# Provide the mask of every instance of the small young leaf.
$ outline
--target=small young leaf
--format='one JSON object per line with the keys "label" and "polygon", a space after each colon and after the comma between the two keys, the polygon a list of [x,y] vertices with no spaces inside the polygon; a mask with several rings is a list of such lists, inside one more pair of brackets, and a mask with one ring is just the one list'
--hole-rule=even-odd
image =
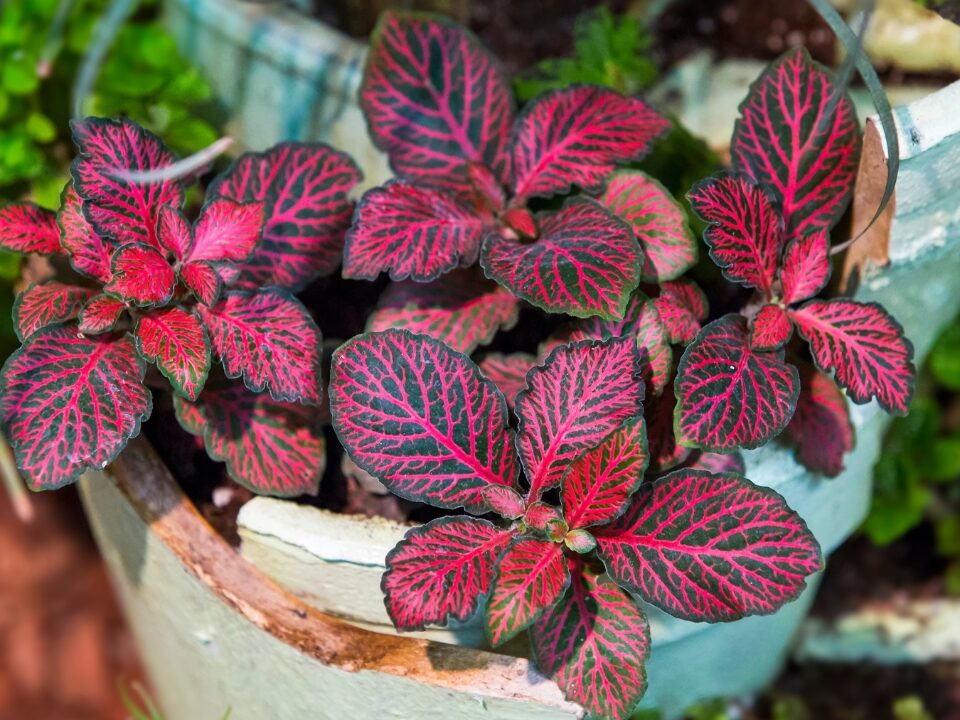
{"label": "small young leaf", "polygon": [[64,190],[57,218],[63,250],[70,255],[72,267],[82,274],[104,283],[109,282],[112,277],[110,256],[111,252],[108,244],[101,235],[96,232],[87,220],[82,211],[82,201],[70,183]]}
{"label": "small young leaf", "polygon": [[56,254],[62,252],[58,228],[55,214],[32,203],[11,203],[0,206],[0,249],[21,254],[35,253],[43,255]]}
{"label": "small young leaf", "polygon": [[507,80],[498,64],[471,33],[446,18],[385,11],[374,30],[359,97],[374,143],[389,155],[392,169],[399,175],[441,187],[463,188],[467,181],[467,164],[473,162],[489,166],[501,180],[505,179],[507,163],[506,147],[513,122],[513,103]]}
{"label": "small young leaf", "polygon": [[847,94],[839,90],[824,68],[811,60],[806,48],[800,47],[789,51],[768,67],[753,84],[746,99],[740,107],[741,115],[735,126],[731,148],[733,166],[773,192],[783,218],[786,238],[791,239],[831,228],[844,212],[853,191],[859,148],[859,128],[853,103]]}
{"label": "small young leaf", "polygon": [[465,354],[471,353],[480,345],[490,343],[498,331],[512,328],[516,324],[519,312],[518,301],[506,290],[469,272],[454,271],[429,284],[408,282],[391,284],[381,297],[377,308],[368,320],[367,330],[374,332],[390,329],[405,329],[416,334],[426,334]]}
{"label": "small young leaf", "polygon": [[13,325],[18,338],[22,344],[37,332],[48,326],[61,323],[76,317],[84,303],[96,293],[90,289],[52,281],[41,285],[32,285],[26,290],[18,295],[13,306]]}
{"label": "small young leaf", "polygon": [[588,450],[573,461],[563,477],[561,484],[561,493],[564,518],[570,528],[581,528],[608,522],[622,513],[630,496],[636,491],[642,481],[649,459],[644,419],[640,417],[628,420],[604,439],[594,448]]}
{"label": "small young leaf", "polygon": [[596,540],[592,534],[587,530],[582,528],[578,528],[569,531],[564,538],[564,545],[569,549],[578,554],[587,554],[593,551],[596,547]]}
{"label": "small young leaf", "polygon": [[591,341],[561,346],[548,357],[542,366],[535,367],[527,377],[527,387],[516,398],[516,413],[519,418],[517,447],[530,483],[530,499],[538,500],[542,492],[558,484],[572,461],[586,450],[595,447],[626,420],[643,414],[643,383],[638,381],[639,352],[632,338],[625,337],[602,342]]}
{"label": "small young leaf", "polygon": [[798,460],[808,469],[832,477],[838,475],[844,468],[843,460],[844,454],[852,450],[854,445],[854,429],[851,422],[846,401],[843,394],[832,379],[804,364],[801,375],[801,389],[795,413],[785,432],[786,436],[796,444]]}
{"label": "small young leaf", "polygon": [[574,185],[591,192],[601,189],[604,181],[618,164],[638,160],[648,152],[655,139],[668,128],[669,122],[640,100],[623,96],[611,90],[594,86],[580,85],[542,95],[530,105],[518,119],[512,140],[512,185],[517,205],[521,199],[565,193]]}
{"label": "small young leaf", "polygon": [[149,416],[152,408],[150,392],[143,386],[144,365],[137,355],[130,336],[85,338],[72,326],[54,326],[41,331],[9,358],[3,368],[0,407],[3,429],[15,452],[18,466],[33,489],[54,489],[73,482],[87,469],[100,470],[113,460],[130,438],[139,434],[141,422]]}
{"label": "small young leaf", "polygon": [[482,374],[493,381],[506,399],[509,408],[513,409],[516,397],[526,386],[526,376],[531,369],[539,363],[535,356],[525,353],[515,353],[507,355],[499,353],[489,353],[479,365]]}
{"label": "small young leaf", "polygon": [[696,184],[688,195],[692,208],[708,226],[704,232],[704,239],[710,249],[710,257],[722,269],[725,278],[760,290],[766,298],[772,297],[774,282],[783,244],[782,221],[772,206],[767,193],[744,176],[724,174],[705,179]]}
{"label": "small young leaf", "polygon": [[363,176],[360,170],[348,156],[320,143],[306,143],[287,141],[260,153],[246,153],[233,163],[226,172],[214,180],[207,192],[207,203],[222,197],[238,203],[264,203],[266,218],[261,240],[254,253],[242,266],[244,283],[260,287],[274,285],[297,291],[317,276],[331,274],[340,263],[345,235],[353,212],[353,204],[347,195]]}
{"label": "small young leaf", "polygon": [[83,212],[97,234],[108,237],[118,244],[140,243],[159,249],[156,233],[159,209],[164,206],[181,207],[184,197],[184,188],[176,179],[147,183],[124,179],[121,173],[159,170],[174,163],[175,157],[158,138],[128,119],[112,120],[101,118],[87,118],[70,122],[79,152],[71,167],[74,188],[83,201]]}
{"label": "small young leaf", "polygon": [[622,587],[680,619],[711,622],[729,621],[756,614],[769,614],[800,595],[805,586],[805,579],[822,567],[819,544],[804,523],[775,491],[755,485],[737,474],[713,474],[701,471],[680,470],[641,487],[627,512],[612,524],[597,529],[598,552],[612,578]]}
{"label": "small young leaf", "polygon": [[92,335],[100,334],[111,331],[115,328],[122,314],[127,307],[125,303],[103,294],[98,294],[91,298],[80,311],[78,319],[78,326],[81,333]]}
{"label": "small young leaf", "polygon": [[537,666],[557,683],[568,700],[580,704],[597,720],[628,720],[646,689],[646,677],[644,666],[650,652],[650,634],[646,618],[630,596],[611,582],[603,581],[588,570],[580,560],[569,559],[571,578],[570,586],[564,598],[531,628],[532,649]]}
{"label": "small young leaf", "polygon": [[141,307],[165,304],[172,298],[176,283],[175,272],[166,259],[159,251],[148,245],[135,243],[121,246],[113,256],[111,264],[111,281],[104,286],[104,292],[110,296],[122,301],[132,303]]}
{"label": "small young leaf", "polygon": [[225,463],[229,477],[259,494],[284,497],[316,494],[326,461],[325,444],[319,416],[315,409],[301,404],[277,401],[265,393],[255,394],[239,382],[209,382],[195,404],[177,395],[174,404],[179,422],[188,432],[203,437],[207,453],[213,459]]}
{"label": "small young leaf", "polygon": [[522,517],[526,511],[524,499],[517,491],[509,487],[501,485],[488,485],[482,489],[481,493],[484,503],[495,513],[504,518],[512,520]]}
{"label": "small young leaf", "polygon": [[196,400],[207,379],[211,363],[210,339],[196,314],[179,307],[171,307],[145,312],[139,317],[135,331],[137,349],[146,360],[156,363],[160,371],[170,382],[175,393],[190,400]]}
{"label": "small young leaf", "polygon": [[320,331],[306,308],[286,290],[274,287],[250,293],[237,291],[228,292],[214,307],[197,306],[200,316],[209,333],[211,344],[228,378],[242,377],[247,387],[256,394],[268,389],[274,400],[319,405],[321,396]]}
{"label": "small young leaf", "polygon": [[575,342],[589,339],[606,340],[614,337],[631,336],[635,338],[641,353],[640,365],[642,378],[650,394],[659,395],[670,381],[673,369],[673,354],[666,327],[661,318],[655,302],[639,291],[635,291],[625,312],[622,320],[607,320],[599,318],[591,318],[578,321],[571,334],[569,340]]}
{"label": "small young leaf", "polygon": [[562,546],[556,543],[535,539],[525,538],[516,540],[501,557],[486,610],[485,626],[487,638],[494,647],[498,646],[517,635],[545,613],[557,602],[569,584],[569,573]]}
{"label": "small young leaf", "polygon": [[334,429],[351,458],[399,496],[444,508],[464,507],[472,511],[484,511],[481,489],[491,484],[514,487],[518,469],[504,399],[496,388],[469,359],[430,337],[392,330],[358,336],[338,348],[333,355],[330,401]]}
{"label": "small young leaf", "polygon": [[835,371],[836,382],[847,391],[853,401],[862,405],[874,397],[886,411],[901,415],[906,414],[914,390],[916,372],[912,362],[913,346],[904,336],[902,328],[883,307],[875,303],[862,303],[841,298],[828,301],[813,300],[791,313],[800,335],[809,342],[816,365],[823,372]]}
{"label": "small young leaf", "polygon": [[223,281],[212,264],[200,261],[189,263],[181,267],[178,274],[185,287],[190,290],[201,304],[211,307],[217,303],[221,293]]}
{"label": "small young leaf", "polygon": [[450,620],[467,620],[477,611],[481,599],[487,594],[494,576],[495,563],[513,537],[513,531],[500,529],[488,521],[462,516],[450,516],[437,519],[408,531],[403,539],[386,557],[386,569],[381,582],[387,611],[396,628],[401,631],[423,630],[428,624],[445,625]]}
{"label": "small young leaf", "polygon": [[717,452],[727,452],[736,448],[758,448],[783,431],[793,414],[800,388],[797,368],[783,361],[783,352],[755,352],[749,347],[746,321],[742,316],[730,314],[709,324],[687,348],[679,363],[674,391],[679,400],[675,413],[676,437],[681,444]]}
{"label": "small young leaf", "polygon": [[752,321],[750,331],[750,347],[755,350],[762,351],[770,351],[778,349],[785,345],[792,335],[793,331],[793,325],[787,312],[781,306],[770,304],[762,306]]}
{"label": "small young leaf", "polygon": [[251,202],[241,203],[223,199],[214,199],[205,205],[192,233],[192,242],[177,259],[187,263],[199,261],[241,263],[249,258],[260,242],[266,218],[263,202]]}
{"label": "small young leaf", "polygon": [[644,259],[641,271],[641,279],[646,282],[660,282],[677,278],[696,263],[698,257],[697,242],[690,229],[683,209],[664,187],[656,180],[637,170],[623,170],[614,173],[609,179],[600,201],[606,208],[629,224],[637,237],[644,254]]}
{"label": "small young leaf", "polygon": [[381,272],[388,272],[392,280],[412,279],[421,282],[430,281],[455,268],[475,264],[488,223],[481,215],[453,195],[415,185],[402,180],[396,180],[368,191],[360,201],[353,224],[347,234],[343,260],[343,275],[347,278],[375,280]]}
{"label": "small young leaf", "polygon": [[692,280],[680,279],[681,280],[663,282],[660,294],[653,302],[667,331],[668,340],[672,343],[688,345],[701,330],[701,323],[706,319],[709,310],[706,297],[703,292]]}
{"label": "small young leaf", "polygon": [[831,267],[829,257],[829,237],[824,230],[794,240],[787,244],[780,271],[780,278],[782,285],[783,302],[789,305],[816,295],[826,284],[830,277]]}
{"label": "small young leaf", "polygon": [[734,473],[742,475],[746,472],[745,462],[740,452],[735,451],[728,454],[724,454],[705,451],[698,451],[692,459],[692,462],[688,462],[685,467],[691,470],[701,470],[715,474],[724,473]]}
{"label": "small young leaf", "polygon": [[630,297],[639,282],[642,253],[636,239],[628,226],[593,200],[577,197],[568,200],[560,211],[539,215],[540,236],[536,242],[524,243],[492,233],[486,237],[481,254],[481,263],[488,277],[498,282],[519,297],[549,312],[585,317],[622,318]]}
{"label": "small young leaf", "polygon": [[552,539],[557,535],[560,539],[567,533],[569,528],[564,520],[560,511],[552,505],[541,501],[536,501],[529,504],[523,518],[525,525],[530,529],[543,534]]}

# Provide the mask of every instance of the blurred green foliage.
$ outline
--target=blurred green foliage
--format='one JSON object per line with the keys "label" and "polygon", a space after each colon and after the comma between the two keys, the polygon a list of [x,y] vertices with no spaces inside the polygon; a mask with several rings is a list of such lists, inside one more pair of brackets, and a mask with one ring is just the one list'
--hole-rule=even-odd
{"label": "blurred green foliage", "polygon": [[657,67],[648,55],[651,39],[645,27],[635,18],[628,16],[617,17],[605,6],[579,16],[574,33],[574,52],[572,57],[549,59],[518,75],[514,80],[514,88],[519,100],[525,102],[545,91],[565,88],[572,84],[587,83],[606,86],[625,94],[633,94],[650,85],[657,78]]}
{"label": "blurred green foliage", "polygon": [[882,454],[875,467],[874,499],[864,530],[874,543],[881,544],[892,542],[927,519],[932,523],[936,534],[937,552],[949,561],[946,578],[948,592],[960,595],[960,320],[949,327],[934,345],[916,397],[907,416],[896,420],[889,431]]}
{"label": "blurred green foliage", "polygon": [[[74,78],[109,0],[75,0],[69,3],[62,24],[55,21],[62,0],[30,0],[26,2],[0,3],[0,199],[16,199],[26,196],[47,207],[55,207],[67,178],[67,165],[72,154],[68,128]],[[215,129],[198,111],[210,98],[210,87],[178,53],[173,41],[156,21],[156,1],[143,2],[121,28],[106,57],[91,96],[85,100],[84,114],[127,115],[164,138],[174,150],[187,155],[207,145],[217,137]],[[47,63],[50,72],[43,78],[37,68]]]}

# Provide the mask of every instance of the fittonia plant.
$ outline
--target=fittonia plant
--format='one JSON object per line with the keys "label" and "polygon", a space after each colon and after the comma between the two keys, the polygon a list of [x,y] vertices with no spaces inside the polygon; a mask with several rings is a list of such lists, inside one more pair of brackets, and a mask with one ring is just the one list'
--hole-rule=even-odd
{"label": "fittonia plant", "polygon": [[[880,305],[845,299],[811,299],[825,287],[831,272],[828,234],[845,209],[852,195],[860,137],[852,102],[803,49],[790,52],[768,68],[752,87],[742,107],[731,145],[733,171],[701,181],[688,194],[693,208],[709,226],[703,234],[713,260],[722,268],[725,278],[754,290],[754,297],[743,314],[724,316],[703,328],[681,358],[676,381],[676,433],[680,444],[720,452],[761,446],[783,431],[799,446],[798,458],[813,469],[833,476],[843,468],[843,454],[853,447],[853,431],[838,384],[858,404],[875,399],[886,411],[905,414],[914,388],[913,349],[899,325]],[[804,360],[800,343],[788,344],[794,331],[808,344],[816,369]]]}
{"label": "fittonia plant", "polygon": [[[160,140],[131,122],[89,118],[72,125],[79,152],[58,214],[25,203],[0,208],[0,246],[7,250],[65,256],[82,279],[74,283],[52,281],[29,288],[17,298],[13,319],[24,346],[10,357],[3,370],[0,414],[21,470],[34,489],[55,488],[74,481],[83,470],[103,468],[138,432],[152,410],[151,393],[143,382],[147,363],[154,363],[172,386],[178,418],[188,431],[203,436],[209,456],[225,463],[232,478],[263,494],[294,495],[316,491],[325,458],[318,409],[322,394],[319,328],[291,291],[338,266],[344,235],[353,208],[346,195],[361,177],[351,159],[320,144],[284,143],[265,152],[244,155],[212,183],[196,222],[188,222],[182,211],[185,189],[177,180],[140,181],[135,174],[165,169],[176,160]],[[221,362],[223,373],[208,380],[213,358]]]}
{"label": "fittonia plant", "polygon": [[[804,524],[775,491],[756,486],[738,473],[683,469],[644,483],[649,458],[643,409],[642,354],[632,336],[562,345],[526,375],[525,388],[516,396],[517,431],[510,430],[505,397],[470,359],[434,339],[399,329],[357,336],[334,354],[330,398],[334,428],[353,460],[401,496],[440,507],[500,516],[496,522],[469,516],[447,516],[411,530],[389,555],[382,585],[389,614],[401,631],[468,618],[483,607],[487,635],[494,646],[528,630],[537,666],[557,682],[568,698],[584,706],[595,718],[627,718],[646,689],[644,665],[650,651],[649,629],[637,597],[681,618],[715,622],[772,612],[801,593],[807,576],[821,568],[819,545]],[[559,505],[547,498],[559,494]]]}
{"label": "fittonia plant", "polygon": [[[695,240],[667,218],[650,238],[646,261],[633,229],[616,211],[628,212],[640,178],[626,178],[614,197],[575,195],[553,209],[533,215],[528,207],[533,199],[568,195],[574,186],[599,195],[615,165],[641,158],[669,124],[643,102],[600,87],[581,85],[543,95],[516,117],[509,84],[496,62],[468,32],[451,23],[425,15],[385,13],[375,33],[359,97],[375,144],[387,152],[398,179],[364,194],[345,244],[343,276],[372,279],[385,272],[394,280],[411,280],[385,297],[389,324],[420,330],[424,309],[439,308],[462,328],[471,327],[476,335],[468,341],[451,328],[440,338],[467,351],[516,318],[517,297],[547,311],[578,316],[620,317],[641,278],[656,279],[681,273],[695,257]],[[474,265],[478,259],[487,276],[502,287],[449,275],[454,269]],[[676,212],[676,206],[659,185],[643,178],[643,190]],[[669,267],[659,266],[656,240],[684,247],[669,256]],[[442,279],[429,290],[423,283]],[[398,292],[405,300],[399,307],[395,301]]]}

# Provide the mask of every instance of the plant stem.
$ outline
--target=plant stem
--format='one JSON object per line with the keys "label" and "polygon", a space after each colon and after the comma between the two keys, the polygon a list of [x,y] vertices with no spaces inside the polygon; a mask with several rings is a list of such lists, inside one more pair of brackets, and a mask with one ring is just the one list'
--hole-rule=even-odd
{"label": "plant stem", "polygon": [[0,475],[10,498],[15,514],[22,523],[30,523],[34,517],[34,512],[29,493],[18,472],[12,450],[4,437],[0,436]]}

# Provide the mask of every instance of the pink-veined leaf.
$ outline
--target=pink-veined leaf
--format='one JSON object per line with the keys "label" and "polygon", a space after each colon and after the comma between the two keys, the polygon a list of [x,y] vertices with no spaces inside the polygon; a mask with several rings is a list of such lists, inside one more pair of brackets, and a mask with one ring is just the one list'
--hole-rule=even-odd
{"label": "pink-veined leaf", "polygon": [[207,203],[204,207],[193,230],[193,242],[184,255],[180,259],[186,262],[200,261],[241,263],[249,258],[259,244],[266,219],[264,202],[248,202],[242,203],[220,198]]}
{"label": "pink-veined leaf", "polygon": [[498,331],[510,329],[516,324],[519,312],[518,301],[506,290],[469,272],[453,272],[429,284],[408,281],[389,285],[367,323],[367,330],[375,332],[393,328],[431,336],[465,354],[471,353],[480,345],[490,343]]}
{"label": "pink-veined leaf", "polygon": [[609,89],[586,84],[542,94],[518,118],[511,145],[514,204],[533,196],[548,196],[565,192],[574,185],[589,191],[598,191],[617,164],[638,160],[646,154],[656,138],[668,128],[669,123],[641,100],[623,96]]}
{"label": "pink-veined leaf", "polygon": [[127,306],[123,302],[110,297],[104,294],[99,294],[92,297],[81,310],[78,317],[78,326],[81,333],[94,335],[108,332],[114,329]]}
{"label": "pink-veined leaf", "polygon": [[470,32],[443,17],[387,12],[382,15],[373,35],[359,97],[374,143],[389,155],[391,166],[397,174],[440,187],[463,188],[469,183],[468,163],[478,163],[490,167],[501,181],[506,179],[508,158],[506,149],[513,123],[514,109],[508,81],[498,64]]}
{"label": "pink-veined leaf", "polygon": [[710,323],[687,348],[678,366],[675,390],[678,401],[675,413],[675,424],[678,442],[684,445],[717,452],[725,452],[738,448],[758,448],[783,430],[793,415],[800,387],[797,368],[783,360],[783,352],[756,352],[749,346],[746,320],[742,316],[730,314]]}
{"label": "pink-veined leaf", "polygon": [[244,383],[253,393],[268,390],[275,400],[319,405],[322,391],[320,360],[321,334],[309,312],[295,297],[282,288],[272,287],[253,292],[230,291],[213,307],[197,306],[200,317],[209,334],[212,347],[229,378],[243,377]]}
{"label": "pink-veined leaf", "polygon": [[526,243],[494,233],[488,234],[481,253],[481,263],[488,277],[499,283],[521,298],[549,312],[564,313],[578,317],[600,316],[607,318],[622,318],[633,291],[639,283],[642,252],[632,232],[624,222],[613,216],[593,200],[577,197],[568,200],[560,211],[539,215],[540,235],[536,242]]}
{"label": "pink-veined leaf", "polygon": [[196,400],[206,381],[211,365],[211,352],[209,336],[198,318],[193,312],[179,307],[171,307],[145,312],[139,317],[135,331],[137,349],[145,359],[156,364],[161,372],[170,382],[175,393],[191,400]]}
{"label": "pink-veined leaf", "polygon": [[570,334],[569,340],[573,342],[589,339],[605,340],[614,337],[631,336],[635,338],[641,353],[640,369],[643,380],[652,395],[659,395],[670,381],[673,368],[673,354],[666,327],[661,318],[655,302],[638,290],[631,298],[630,302],[621,320],[608,320],[600,318],[590,318],[579,321]]}
{"label": "pink-veined leaf", "polygon": [[644,418],[638,417],[627,421],[601,441],[599,445],[585,452],[574,460],[564,475],[561,484],[563,516],[570,528],[581,528],[608,522],[621,514],[625,508],[629,498],[640,485],[649,461],[649,457]]}
{"label": "pink-veined leaf", "polygon": [[559,509],[548,503],[541,501],[534,501],[529,504],[524,514],[523,520],[528,529],[541,533],[555,542],[559,542],[568,531],[568,527]]}
{"label": "pink-veined leaf", "polygon": [[750,347],[755,350],[762,351],[771,351],[783,347],[793,334],[793,324],[787,312],[778,305],[768,304],[761,307],[751,322],[750,335]]}
{"label": "pink-veined leaf", "polygon": [[319,417],[315,409],[301,404],[277,401],[265,393],[255,394],[238,381],[224,383],[210,381],[194,404],[179,396],[173,398],[178,420],[188,432],[203,437],[206,450],[210,457],[225,464],[230,478],[260,494],[285,497],[316,494],[326,461],[325,442]]}
{"label": "pink-veined leaf", "polygon": [[181,209],[173,207],[161,207],[158,213],[158,222],[157,235],[160,246],[171,253],[177,261],[182,260],[189,251],[194,242],[193,228]]}
{"label": "pink-veined leaf", "polygon": [[639,352],[633,339],[626,337],[601,342],[591,341],[561,346],[527,376],[527,387],[516,397],[515,408],[519,419],[517,447],[530,484],[530,498],[537,501],[543,491],[557,485],[572,461],[585,450],[593,448],[626,420],[642,414],[644,393],[643,383],[639,381]]}
{"label": "pink-veined leaf", "polygon": [[810,470],[833,478],[844,470],[843,456],[853,449],[855,437],[846,400],[842,392],[832,379],[804,364],[801,368],[801,390],[794,416],[784,433],[796,447],[797,459]]}
{"label": "pink-veined leaf", "polygon": [[410,530],[385,559],[386,571],[381,582],[387,611],[396,628],[402,631],[422,630],[428,625],[445,625],[450,620],[467,620],[477,611],[480,601],[488,592],[494,575],[495,563],[513,537],[513,531],[500,529],[488,521],[462,516],[450,516],[437,519]]}
{"label": "pink-veined leaf", "polygon": [[495,648],[525,629],[552,607],[560,598],[569,584],[569,572],[561,544],[530,538],[522,538],[514,541],[501,557],[486,610],[485,625],[486,635]]}
{"label": "pink-veined leaf", "polygon": [[15,452],[18,466],[33,489],[53,489],[73,482],[83,471],[101,469],[114,459],[130,438],[139,434],[141,422],[149,416],[152,408],[150,392],[143,386],[144,367],[129,336],[111,337],[85,337],[73,326],[54,326],[41,331],[8,359],[4,367],[0,408],[4,430]]}
{"label": "pink-veined leaf", "polygon": [[148,245],[135,243],[122,246],[114,253],[111,263],[111,281],[104,286],[104,292],[114,298],[140,306],[163,305],[171,299],[176,285],[176,274],[164,256],[156,249]]}
{"label": "pink-veined leaf", "polygon": [[610,576],[622,587],[680,619],[711,622],[732,621],[749,615],[770,614],[801,594],[807,577],[822,568],[819,544],[804,522],[776,492],[731,473],[719,474],[683,469],[641,487],[626,513],[609,525],[596,529],[598,552]]}
{"label": "pink-veined leaf", "polygon": [[641,277],[645,282],[660,282],[677,278],[696,263],[698,257],[697,242],[688,224],[684,210],[664,187],[659,182],[640,171],[623,170],[615,173],[610,177],[600,201],[607,209],[628,223],[636,235],[644,254]]}
{"label": "pink-veined leaf", "polygon": [[483,377],[473,361],[436,340],[400,330],[363,334],[345,343],[334,353],[330,389],[330,403],[335,431],[351,458],[395,493],[403,497],[444,508],[465,507],[471,511],[483,511],[482,489],[490,484],[514,487],[518,466],[504,400],[493,382]]}
{"label": "pink-veined leaf", "polygon": [[331,274],[340,264],[345,235],[353,212],[353,203],[346,194],[362,179],[362,173],[348,156],[320,143],[283,142],[261,153],[245,153],[222,175],[215,179],[207,193],[207,201],[224,198],[240,203],[264,202],[266,217],[261,240],[252,256],[241,265],[243,282],[260,287],[274,285],[297,291],[317,276]]}
{"label": "pink-veined leaf", "polygon": [[692,460],[684,466],[689,469],[706,471],[712,473],[736,473],[742,475],[746,472],[746,467],[741,453],[737,451],[728,454],[724,454],[706,451],[697,451]]}
{"label": "pink-veined leaf", "polygon": [[523,516],[526,510],[524,498],[513,488],[501,485],[488,485],[481,490],[484,502],[493,512],[507,519],[516,519]]}
{"label": "pink-veined leaf", "polygon": [[108,244],[100,234],[96,232],[87,220],[82,211],[82,201],[71,184],[66,186],[61,198],[61,206],[57,214],[57,220],[60,230],[61,243],[65,252],[70,255],[71,266],[80,273],[104,283],[109,282],[112,276],[111,265],[111,251]]}
{"label": "pink-veined leaf", "polygon": [[782,288],[783,302],[788,305],[814,296],[825,286],[830,277],[831,267],[829,256],[829,238],[825,230],[790,241],[786,247],[780,271],[780,277]]}
{"label": "pink-veined leaf", "polygon": [[200,303],[209,307],[215,305],[220,296],[223,283],[221,278],[214,266],[206,262],[201,261],[189,263],[181,267],[178,274],[185,287],[192,292]]}
{"label": "pink-veined leaf", "polygon": [[557,683],[566,698],[584,707],[595,720],[628,720],[646,689],[645,663],[650,653],[650,633],[646,618],[633,599],[620,588],[590,572],[581,560],[569,558],[571,581],[567,593],[559,603],[534,624],[530,631],[533,653],[537,666]]}
{"label": "pink-veined leaf", "polygon": [[817,367],[824,372],[834,371],[837,384],[844,388],[855,403],[864,404],[874,397],[886,411],[902,415],[906,413],[915,388],[916,371],[912,362],[913,348],[898,322],[879,304],[842,299],[827,301],[814,300],[790,312],[800,335],[810,343],[812,354]]}
{"label": "pink-veined leaf", "polygon": [[114,120],[92,117],[70,122],[79,152],[71,167],[74,188],[83,201],[83,212],[97,234],[111,239],[118,244],[142,243],[159,249],[156,232],[160,208],[164,206],[179,208],[184,201],[184,187],[176,180],[169,179],[153,182],[141,182],[124,179],[121,173],[159,170],[174,163],[175,157],[158,138],[129,119]]}
{"label": "pink-veined leaf", "polygon": [[743,175],[723,174],[697,182],[688,195],[692,208],[708,226],[704,232],[704,239],[708,246],[711,259],[721,268],[726,278],[760,290],[767,298],[771,298],[783,244],[782,222],[765,191]]}
{"label": "pink-veined leaf", "polygon": [[707,317],[709,310],[707,299],[702,290],[693,281],[682,279],[662,283],[659,297],[654,299],[654,303],[667,332],[667,336],[670,342],[685,345],[691,342],[701,329],[701,324]]}
{"label": "pink-veined leaf", "polygon": [[514,353],[507,355],[500,353],[489,353],[480,363],[480,370],[486,377],[493,381],[504,396],[510,409],[514,407],[516,397],[526,386],[526,377],[528,372],[539,363],[535,356],[525,353]]}
{"label": "pink-veined leaf", "polygon": [[343,261],[343,277],[374,280],[381,272],[387,272],[393,280],[411,279],[422,282],[430,281],[459,266],[469,266],[476,262],[487,223],[476,211],[452,195],[399,180],[395,180],[366,192],[359,204],[354,222],[347,235]]}
{"label": "pink-veined leaf", "polygon": [[731,147],[733,166],[773,192],[780,209],[787,239],[808,235],[819,230],[829,230],[842,215],[852,195],[859,151],[859,127],[854,106],[847,92],[840,92],[827,71],[811,59],[806,49],[801,47],[789,51],[769,66],[752,85],[747,97],[740,107],[741,118],[736,122]]}
{"label": "pink-veined leaf", "polygon": [[21,343],[25,342],[35,333],[52,324],[58,324],[75,318],[86,301],[94,295],[96,291],[86,288],[52,281],[41,285],[32,285],[26,290],[18,295],[13,307],[13,323],[16,334]]}
{"label": "pink-veined leaf", "polygon": [[20,202],[0,205],[0,249],[21,254],[35,253],[43,255],[57,254],[62,251],[55,213],[28,202]]}
{"label": "pink-veined leaf", "polygon": [[649,472],[661,473],[673,468],[687,460],[692,450],[680,444],[677,440],[674,424],[676,401],[673,383],[668,383],[660,397],[649,399],[645,404],[645,418],[647,422],[647,434],[650,459]]}

